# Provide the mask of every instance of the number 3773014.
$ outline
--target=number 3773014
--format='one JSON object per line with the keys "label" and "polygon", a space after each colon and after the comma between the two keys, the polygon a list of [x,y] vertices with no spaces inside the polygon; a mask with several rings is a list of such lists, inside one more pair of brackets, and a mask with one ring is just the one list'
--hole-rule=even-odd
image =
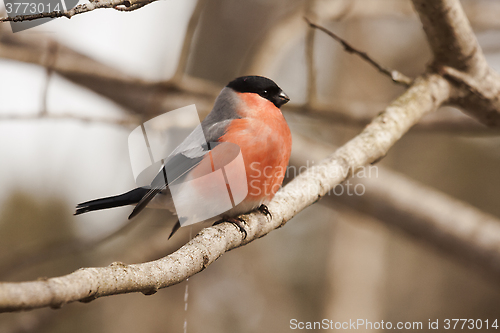
{"label": "number 3773014", "polygon": [[64,10],[59,2],[55,3],[31,2],[10,2],[6,1],[5,4],[7,14],[22,15],[31,14],[35,14],[47,12],[59,11]]}
{"label": "number 3773014", "polygon": [[493,321],[478,319],[445,319],[443,328],[448,330],[449,329],[453,330],[458,329],[462,330],[465,329],[488,329],[492,328],[496,329],[500,328],[496,319]]}

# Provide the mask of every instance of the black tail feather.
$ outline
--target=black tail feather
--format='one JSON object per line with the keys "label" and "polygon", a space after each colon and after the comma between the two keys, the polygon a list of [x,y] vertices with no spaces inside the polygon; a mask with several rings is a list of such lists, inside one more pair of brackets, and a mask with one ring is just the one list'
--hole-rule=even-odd
{"label": "black tail feather", "polygon": [[144,193],[143,195],[137,203],[132,212],[127,219],[131,219],[141,212],[147,205],[157,194],[161,192],[161,189],[151,189]]}
{"label": "black tail feather", "polygon": [[150,189],[140,187],[120,195],[98,199],[93,200],[78,204],[76,207],[76,211],[73,215],[78,215],[84,213],[92,211],[105,209],[123,206],[133,204],[140,202],[143,197],[148,193]]}

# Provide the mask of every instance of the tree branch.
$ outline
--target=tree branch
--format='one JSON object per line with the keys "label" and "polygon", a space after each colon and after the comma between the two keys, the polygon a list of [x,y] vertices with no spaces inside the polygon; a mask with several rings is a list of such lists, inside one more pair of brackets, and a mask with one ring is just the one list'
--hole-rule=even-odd
{"label": "tree branch", "polygon": [[0,22],[15,22],[30,21],[43,18],[51,18],[66,17],[69,19],[75,15],[92,11],[96,9],[105,8],[112,8],[123,11],[129,11],[138,9],[157,0],[92,0],[88,3],[79,5],[70,10],[47,12],[30,15],[20,15],[9,17],[0,18]]}
{"label": "tree branch", "polygon": [[375,162],[384,156],[390,148],[403,134],[425,114],[435,110],[449,98],[450,88],[448,82],[438,75],[430,74],[417,79],[407,91],[392,103],[364,129],[361,133],[319,164],[308,169],[280,190],[268,206],[272,216],[271,221],[262,214],[257,212],[245,215],[247,239],[243,239],[242,233],[232,225],[227,223],[204,229],[192,240],[174,253],[161,259],[147,263],[130,265],[115,263],[107,267],[95,268],[83,268],[65,276],[40,281],[0,284],[0,311],[17,311],[47,306],[58,307],[73,301],[90,301],[98,297],[139,291],[150,295],[158,290],[180,282],[204,269],[227,251],[246,244],[282,226],[300,211],[318,200],[357,169],[369,163]]}
{"label": "tree branch", "polygon": [[487,66],[483,55],[476,38],[471,28],[468,20],[458,0],[440,0],[436,1],[422,0],[412,0],[414,7],[419,15],[436,63],[453,67],[461,71],[473,73],[477,71],[483,71]]}
{"label": "tree branch", "polygon": [[487,274],[497,282],[500,275],[500,220],[492,215],[484,213],[471,205],[451,197],[432,188],[422,185],[403,176],[379,167],[379,178],[352,179],[352,184],[362,183],[366,185],[366,194],[362,196],[338,198],[340,201],[355,209],[375,217],[389,225],[395,227],[416,238],[442,251],[471,268]]}
{"label": "tree branch", "polygon": [[458,0],[412,0],[415,8],[419,15],[428,40],[434,55],[434,60],[430,68],[441,74],[455,84],[457,88],[450,102],[460,107],[467,113],[489,126],[500,126],[500,75],[489,66],[486,60],[464,12]]}
{"label": "tree branch", "polygon": [[410,86],[413,80],[405,75],[398,71],[389,69],[381,65],[372,58],[365,52],[360,51],[355,48],[343,39],[338,36],[326,28],[311,22],[306,16],[304,19],[309,25],[311,27],[322,31],[328,35],[341,44],[346,52],[353,53],[357,55],[370,64],[383,74],[389,77],[396,83],[402,85],[406,87]]}

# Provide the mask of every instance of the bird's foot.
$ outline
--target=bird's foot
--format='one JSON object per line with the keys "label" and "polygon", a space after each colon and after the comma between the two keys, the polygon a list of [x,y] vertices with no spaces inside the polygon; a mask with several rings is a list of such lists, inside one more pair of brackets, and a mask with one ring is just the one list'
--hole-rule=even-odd
{"label": "bird's foot", "polygon": [[247,233],[244,227],[244,226],[246,223],[243,219],[239,218],[236,218],[227,216],[223,216],[222,220],[217,221],[212,225],[215,225],[220,224],[224,222],[228,222],[236,226],[239,230],[241,232],[244,234],[244,238],[242,239],[246,239],[247,235]]}
{"label": "bird's foot", "polygon": [[269,210],[267,206],[263,204],[257,209],[260,211],[260,212],[269,217],[272,219],[272,215]]}

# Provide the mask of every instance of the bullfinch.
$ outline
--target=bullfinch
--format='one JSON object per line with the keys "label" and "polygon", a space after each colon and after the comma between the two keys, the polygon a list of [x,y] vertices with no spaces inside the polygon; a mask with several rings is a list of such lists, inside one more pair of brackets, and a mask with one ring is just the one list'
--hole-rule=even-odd
{"label": "bullfinch", "polygon": [[[207,145],[193,144],[195,133],[191,133],[167,158],[158,174],[148,187],[139,187],[120,195],[93,200],[78,204],[74,215],[78,215],[86,212],[128,205],[136,205],[129,217],[130,220],[146,207],[168,209],[176,213],[169,186],[173,187],[173,182],[180,183],[195,176],[206,164],[214,166],[213,157],[218,153],[224,155],[224,149],[212,148],[212,154],[206,154],[211,145],[229,143],[239,146],[245,169],[248,192],[242,201],[217,217],[237,225],[246,236],[241,220],[234,217],[258,209],[268,215],[267,205],[281,186],[290,157],[292,144],[291,132],[279,108],[290,100],[275,82],[262,76],[245,76],[234,79],[225,86],[216,99],[213,108],[206,118],[200,123]],[[194,189],[185,187],[184,191],[186,201],[193,192],[203,193],[203,188]],[[171,233],[169,239],[182,223],[178,221]],[[209,188],[209,184],[200,183],[206,187]],[[168,171],[171,177],[165,177]]]}

